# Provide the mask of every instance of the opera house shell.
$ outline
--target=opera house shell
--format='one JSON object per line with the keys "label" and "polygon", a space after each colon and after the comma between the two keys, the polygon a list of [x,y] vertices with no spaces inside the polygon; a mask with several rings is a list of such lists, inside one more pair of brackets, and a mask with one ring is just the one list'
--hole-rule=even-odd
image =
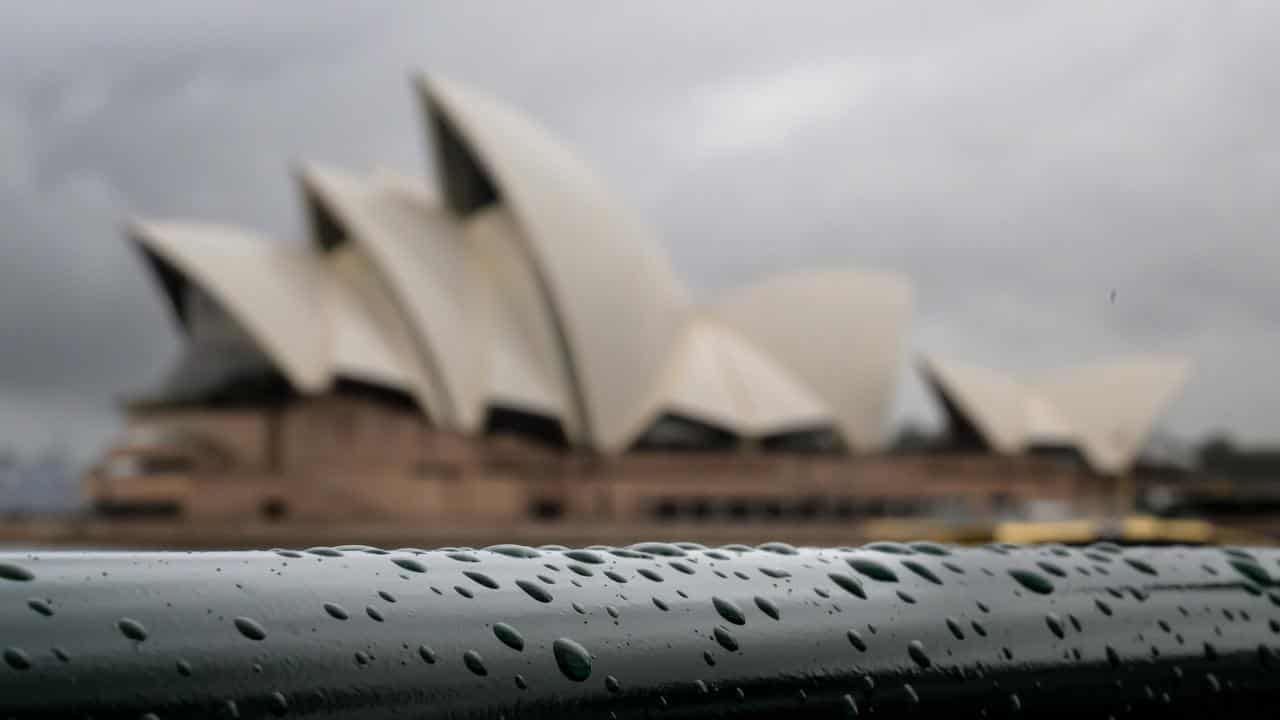
{"label": "opera house shell", "polygon": [[[383,171],[361,174],[310,164],[295,170],[310,237],[305,244],[282,243],[247,230],[206,223],[138,220],[128,229],[172,307],[185,340],[183,354],[162,388],[131,403],[126,433],[85,478],[88,500],[103,513],[264,518],[446,520],[482,516],[487,523],[563,517],[677,519],[833,519],[929,511],[961,494],[1004,493],[1014,474],[1035,479],[1014,491],[1029,497],[1073,497],[1083,485],[1078,473],[1013,457],[996,473],[988,458],[906,459],[881,453],[913,296],[908,282],[896,274],[840,269],[780,274],[701,303],[694,302],[652,231],[571,152],[525,115],[470,87],[435,75],[415,81],[435,162],[436,183]],[[958,428],[984,440],[986,448],[1015,457],[1048,430],[1081,447],[1095,475],[1125,471],[1159,406],[1186,373],[1181,365],[1124,366],[1021,383],[927,360],[923,368]],[[1115,379],[1133,392],[1111,392]]]}
{"label": "opera house shell", "polygon": [[573,154],[527,118],[477,91],[435,76],[417,83],[439,170],[439,190],[415,178],[380,172],[364,176],[313,165],[297,172],[311,227],[311,247],[298,248],[242,230],[207,224],[140,221],[130,231],[158,273],[187,337],[187,357],[163,392],[172,399],[207,391],[237,373],[273,368],[299,393],[323,393],[344,379],[404,393],[439,428],[476,433],[497,410],[530,416],[530,427],[549,428],[569,445],[612,455],[639,445],[754,440],[769,444],[793,439],[872,451],[884,443],[886,413],[899,363],[900,338],[910,310],[910,286],[896,275],[855,271],[826,271],[771,279],[703,306],[694,304],[653,234]]}

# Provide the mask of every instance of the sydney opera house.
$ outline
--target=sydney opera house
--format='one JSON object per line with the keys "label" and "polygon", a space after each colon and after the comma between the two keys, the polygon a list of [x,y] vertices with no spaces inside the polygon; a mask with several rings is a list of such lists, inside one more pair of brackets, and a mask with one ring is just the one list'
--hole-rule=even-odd
{"label": "sydney opera house", "polygon": [[308,164],[295,172],[309,242],[287,244],[236,228],[197,222],[136,221],[128,231],[172,309],[186,347],[168,378],[154,392],[129,402],[127,429],[84,481],[95,510],[107,517],[182,517],[186,522],[320,523],[537,525],[570,520],[585,524],[767,522],[809,526],[880,517],[973,517],[1049,500],[1076,505],[1107,502],[1110,479],[1131,472],[1158,413],[1183,385],[1189,368],[1178,358],[1146,358],[1022,378],[926,356],[918,367],[951,422],[947,442],[919,453],[889,452],[888,412],[902,367],[913,294],[907,279],[890,273],[838,268],[773,276],[705,302],[695,302],[663,253],[663,244],[572,152],[523,114],[464,84],[429,75],[416,82],[436,170],[435,182],[381,171],[361,175]]}

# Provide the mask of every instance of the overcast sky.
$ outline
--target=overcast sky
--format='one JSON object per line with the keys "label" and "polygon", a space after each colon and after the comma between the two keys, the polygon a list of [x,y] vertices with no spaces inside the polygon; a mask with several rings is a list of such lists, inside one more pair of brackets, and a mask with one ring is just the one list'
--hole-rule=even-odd
{"label": "overcast sky", "polygon": [[[297,240],[303,227],[289,168],[304,158],[359,170],[381,166],[427,174],[419,118],[406,80],[411,69],[435,70],[480,86],[535,116],[575,149],[656,227],[680,272],[704,297],[776,270],[849,264],[904,272],[918,293],[909,349],[1017,371],[1039,369],[1145,351],[1188,353],[1198,363],[1192,383],[1164,419],[1164,426],[1187,437],[1222,428],[1246,440],[1280,439],[1280,248],[1276,202],[1280,181],[1280,3],[1140,0],[1092,2],[743,2],[409,2],[89,0],[0,4],[0,444],[35,449],[58,441],[87,456],[114,429],[116,398],[155,384],[175,357],[177,336],[158,294],[119,231],[130,215],[184,217],[231,222]],[[895,417],[937,421],[930,399],[908,375]]]}

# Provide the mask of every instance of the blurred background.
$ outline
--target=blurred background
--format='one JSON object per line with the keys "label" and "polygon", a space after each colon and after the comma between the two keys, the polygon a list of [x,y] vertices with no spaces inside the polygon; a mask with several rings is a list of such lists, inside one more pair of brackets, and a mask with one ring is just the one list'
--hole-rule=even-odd
{"label": "blurred background", "polygon": [[508,541],[584,544],[661,537],[721,542],[780,540],[842,544],[868,539],[1269,541],[1280,532],[1280,301],[1277,220],[1280,8],[1264,2],[897,2],[525,3],[121,2],[29,3],[0,7],[0,543],[190,547],[323,544],[464,545]]}

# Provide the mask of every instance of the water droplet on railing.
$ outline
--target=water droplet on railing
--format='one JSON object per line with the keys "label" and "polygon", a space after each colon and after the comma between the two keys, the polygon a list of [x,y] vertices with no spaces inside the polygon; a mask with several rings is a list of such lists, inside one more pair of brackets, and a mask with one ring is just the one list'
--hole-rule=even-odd
{"label": "water droplet on railing", "polygon": [[493,631],[496,637],[503,643],[514,650],[521,651],[523,650],[525,643],[523,636],[512,626],[506,623],[498,622],[493,627]]}
{"label": "water droplet on railing", "polygon": [[722,618],[736,625],[745,625],[746,620],[742,611],[736,604],[729,600],[717,596],[713,596],[712,601],[713,605]]}
{"label": "water droplet on railing", "polygon": [[259,641],[264,640],[266,636],[266,632],[264,628],[251,618],[241,616],[234,618],[233,623],[237,630],[245,637],[252,640]]}
{"label": "water droplet on railing", "polygon": [[147,639],[148,633],[145,627],[137,621],[129,618],[122,618],[117,624],[117,629],[127,638],[136,642],[141,642]]}
{"label": "water droplet on railing", "polygon": [[553,642],[553,654],[560,671],[568,678],[576,682],[586,681],[591,673],[591,660],[590,655],[583,646],[571,639],[562,637]]}

